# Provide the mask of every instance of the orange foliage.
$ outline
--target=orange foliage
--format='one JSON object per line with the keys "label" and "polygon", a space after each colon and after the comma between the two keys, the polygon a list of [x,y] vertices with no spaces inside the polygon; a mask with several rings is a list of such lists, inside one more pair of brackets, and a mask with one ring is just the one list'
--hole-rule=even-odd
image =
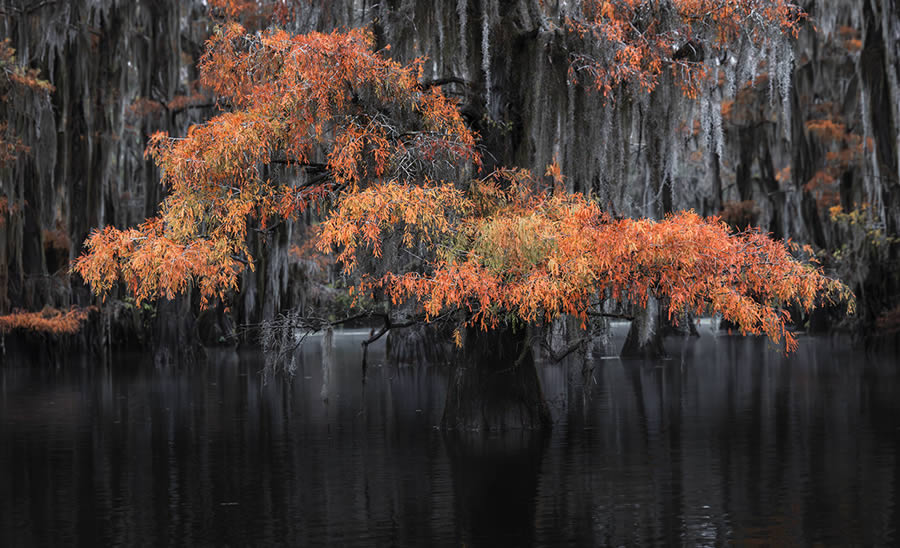
{"label": "orange foliage", "polygon": [[210,101],[210,97],[195,84],[190,89],[188,94],[179,94],[166,103],[162,103],[156,100],[143,97],[139,97],[133,101],[129,108],[129,113],[135,117],[140,118],[159,113],[165,110],[172,112],[177,112],[196,105],[203,105]]}
{"label": "orange foliage", "polygon": [[546,176],[551,178],[555,185],[562,185],[564,182],[564,177],[562,173],[561,168],[556,157],[551,163],[546,166],[545,175]]}
{"label": "orange foliage", "polygon": [[[22,93],[26,91],[37,93],[50,93],[55,88],[47,81],[39,78],[39,72],[35,69],[26,69],[16,62],[15,49],[10,46],[10,40],[7,38],[0,41],[0,100],[7,102],[11,93]],[[12,132],[6,120],[0,120],[0,167],[7,165],[17,157],[19,153],[28,152],[29,148]]]}
{"label": "orange foliage", "polygon": [[51,249],[68,252],[70,248],[71,244],[67,231],[58,224],[57,228],[53,230],[42,230],[43,242],[44,249]]}
{"label": "orange foliage", "polygon": [[302,248],[295,244],[290,246],[289,251],[289,255],[293,260],[298,261],[303,260],[306,256],[306,251],[308,251],[305,246]]}
{"label": "orange foliage", "polygon": [[[147,152],[161,168],[163,184],[170,188],[159,218],[151,219],[135,229],[121,230],[109,227],[93,232],[85,243],[88,253],[78,258],[73,267],[101,294],[122,278],[138,300],[173,295],[196,281],[204,303],[237,287],[237,277],[245,265],[254,266],[245,240],[252,221],[266,227],[273,218],[291,218],[335,186],[352,188],[393,178],[421,180],[424,165],[477,162],[474,133],[467,129],[455,105],[437,89],[423,90],[417,80],[419,65],[403,66],[372,51],[372,36],[363,30],[294,36],[278,29],[247,35],[239,24],[231,23],[219,28],[209,41],[201,65],[201,83],[235,107],[190,130],[185,138],[172,138],[160,132],[152,136]],[[299,183],[276,184],[262,177],[261,166],[275,162],[306,173]]]}
{"label": "orange foliage", "polygon": [[721,114],[723,119],[731,119],[734,105],[735,101],[731,99],[727,99],[722,101],[721,106]]}
{"label": "orange foliage", "polygon": [[[234,108],[190,129],[183,139],[154,134],[146,153],[156,161],[170,190],[159,216],[127,231],[109,227],[92,232],[73,268],[100,294],[122,280],[138,300],[171,296],[196,283],[204,302],[235,289],[242,268],[255,264],[246,243],[249,228],[289,217],[326,195],[335,196],[334,207],[319,227],[318,250],[334,254],[347,273],[362,276],[353,291],[360,297],[382,290],[395,302],[414,299],[429,319],[456,308],[467,312],[467,322],[489,328],[514,316],[529,323],[567,314],[585,319],[599,303],[609,298],[644,306],[651,295],[665,298],[673,320],[684,310],[718,312],[748,333],[763,333],[792,350],[796,343],[786,329],[786,304],[812,309],[820,296],[850,298],[845,287],[792,258],[785,246],[756,231],[732,233],[723,222],[686,212],[659,221],[609,218],[591,199],[562,191],[563,174],[555,161],[545,173],[557,183],[554,192],[537,192],[541,182],[527,170],[502,170],[468,184],[444,182],[432,174],[459,165],[479,165],[474,133],[467,129],[455,104],[435,88],[423,89],[416,80],[421,64],[403,66],[371,51],[372,35],[360,30],[293,37],[280,29],[246,35],[242,26],[232,23],[221,27],[209,41],[201,65],[201,82]],[[791,26],[799,15],[781,1],[716,2],[680,0],[674,3],[685,25],[716,23],[718,40],[727,41],[753,10],[761,20]],[[637,38],[623,25],[637,17],[637,1],[587,2],[586,12],[600,16],[582,30],[600,33],[625,45]],[[651,87],[666,63],[652,58],[673,44],[637,44],[631,64],[606,83],[634,76]],[[418,261],[398,272],[367,276],[361,257],[382,257],[386,243],[405,249]],[[294,184],[278,184],[263,178],[262,166],[278,162],[299,173]]]}
{"label": "orange foliage", "polygon": [[849,39],[844,42],[844,47],[852,53],[855,53],[861,51],[863,46],[862,41],[857,38],[855,39]]}
{"label": "orange foliage", "polygon": [[[579,194],[530,192],[527,172],[502,173],[474,183],[467,193],[447,184],[424,188],[395,183],[343,195],[333,216],[323,224],[319,247],[336,251],[348,274],[356,268],[359,251],[379,253],[383,240],[401,230],[405,246],[420,244],[410,236],[416,232],[437,251],[419,272],[390,273],[375,279],[363,277],[355,294],[384,290],[396,304],[411,298],[419,303],[427,317],[433,318],[455,308],[469,312],[470,322],[491,329],[511,314],[526,322],[543,321],[565,313],[585,319],[593,308],[608,298],[645,306],[649,295],[667,298],[669,319],[677,319],[683,311],[720,313],[747,333],[764,333],[777,343],[783,339],[788,351],[797,345],[785,326],[790,317],[782,308],[791,304],[806,310],[816,307],[818,297],[853,300],[845,286],[824,276],[820,270],[794,260],[784,245],[755,230],[733,233],[718,219],[704,219],[689,211],[659,221],[609,218],[595,203]],[[493,196],[485,207],[484,195]],[[506,180],[508,190],[498,190]]]}
{"label": "orange foliage", "polygon": [[72,307],[67,310],[60,310],[48,306],[38,312],[15,311],[10,314],[0,316],[0,332],[6,333],[16,330],[44,333],[58,335],[68,334],[69,335],[77,333],[87,319],[91,311],[95,311],[96,307]]}
{"label": "orange foliage", "polygon": [[170,111],[178,111],[196,105],[204,103],[209,99],[207,95],[198,90],[193,90],[190,94],[184,95],[177,95],[168,102],[167,107]]}
{"label": "orange foliage", "polygon": [[334,262],[333,257],[322,253],[317,247],[317,241],[313,238],[303,238],[300,245],[291,245],[289,249],[289,255],[292,261],[305,264],[314,267],[317,271],[322,272],[332,266]]}
{"label": "orange foliage", "polygon": [[96,294],[106,294],[121,278],[138,301],[161,297],[172,298],[196,280],[205,302],[215,296],[224,296],[225,292],[237,288],[237,278],[244,265],[230,253],[233,248],[245,244],[200,237],[182,242],[166,235],[162,220],[150,219],[136,229],[120,230],[110,227],[94,231],[85,243],[88,252],[76,260],[73,269],[81,274],[91,285]]}
{"label": "orange foliage", "polygon": [[7,38],[0,41],[0,68],[6,80],[13,85],[39,92],[52,92],[55,88],[47,81],[39,78],[39,71],[35,69],[27,69],[17,64],[15,54],[15,49],[10,46],[10,39]]}
{"label": "orange foliage", "polygon": [[250,29],[264,28],[268,23],[275,22],[284,25],[296,15],[297,8],[302,7],[301,4],[310,4],[313,0],[209,0],[208,4],[213,17],[220,17],[227,20],[239,21]]}
{"label": "orange foliage", "polygon": [[686,97],[696,97],[699,92],[699,83],[707,77],[708,69],[702,59],[716,57],[720,52],[743,35],[761,44],[769,35],[779,32],[796,33],[805,13],[794,3],[788,0],[673,0],[669,2],[648,2],[644,0],[583,0],[581,15],[567,19],[567,25],[570,30],[599,44],[604,44],[612,51],[605,54],[591,55],[580,53],[574,55],[573,71],[587,73],[596,88],[605,95],[622,83],[646,91],[654,89],[665,71],[671,71]]}
{"label": "orange foliage", "polygon": [[30,151],[30,147],[26,146],[19,138],[12,134],[8,127],[7,122],[0,122],[0,168],[10,163],[21,153],[26,153]]}
{"label": "orange foliage", "polygon": [[0,196],[0,227],[5,226],[10,211],[8,198],[5,196]]}
{"label": "orange foliage", "polygon": [[159,113],[164,109],[164,105],[158,101],[143,97],[138,97],[130,104],[128,109],[130,114],[138,118],[142,118],[150,115]]}
{"label": "orange foliage", "polygon": [[826,170],[821,170],[816,172],[810,180],[803,186],[804,190],[811,192],[815,195],[817,204],[822,209],[830,208],[840,202],[840,197],[837,188],[837,182]]}
{"label": "orange foliage", "polygon": [[839,203],[837,184],[840,178],[846,171],[863,163],[866,146],[871,147],[871,143],[866,143],[860,134],[852,132],[833,111],[836,106],[832,103],[826,103],[813,110],[823,118],[808,120],[805,124],[806,131],[826,149],[824,167],[816,172],[804,185],[804,189],[814,194],[820,207],[825,209]]}
{"label": "orange foliage", "polygon": [[3,194],[0,198],[0,227],[4,226],[8,220],[9,216],[17,214],[21,211],[21,204],[17,202],[10,203],[8,197]]}
{"label": "orange foliage", "polygon": [[843,45],[849,52],[854,53],[861,51],[863,45],[860,36],[860,31],[855,28],[847,26],[840,26],[838,29],[838,33],[843,41]]}
{"label": "orange foliage", "polygon": [[756,220],[759,214],[759,210],[753,200],[746,200],[744,201],[732,201],[724,203],[720,216],[722,220],[731,226],[740,229],[747,228],[756,224]]}
{"label": "orange foliage", "polygon": [[838,123],[831,119],[822,119],[820,120],[810,120],[805,123],[806,129],[818,139],[824,142],[840,141],[846,133],[846,126],[842,123]]}

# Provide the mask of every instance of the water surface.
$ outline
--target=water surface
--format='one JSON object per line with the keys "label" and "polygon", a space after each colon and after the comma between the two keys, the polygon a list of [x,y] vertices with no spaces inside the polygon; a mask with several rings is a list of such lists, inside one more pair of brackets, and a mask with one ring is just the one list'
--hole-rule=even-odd
{"label": "water surface", "polygon": [[303,347],[295,377],[263,378],[260,355],[218,351],[202,364],[160,368],[141,356],[118,355],[107,365],[90,357],[73,357],[56,367],[38,366],[7,356],[0,368],[0,546],[75,545],[356,545],[360,546],[711,545],[900,544],[900,367],[889,357],[869,357],[827,339],[803,338],[799,352],[785,358],[760,339],[704,336],[699,339],[669,341],[672,360],[628,361],[596,356],[583,391],[581,363],[545,364],[540,371],[557,423],[547,438],[531,432],[452,438],[437,430],[446,390],[447,365],[397,365],[385,363],[383,348],[371,351],[367,385],[361,384],[359,343],[366,333],[336,334],[335,362],[323,402],[322,353],[317,339]]}

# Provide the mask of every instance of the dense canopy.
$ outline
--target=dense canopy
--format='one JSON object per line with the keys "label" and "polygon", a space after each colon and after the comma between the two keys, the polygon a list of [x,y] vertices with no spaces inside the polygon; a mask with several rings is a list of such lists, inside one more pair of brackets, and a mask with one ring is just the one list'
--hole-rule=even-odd
{"label": "dense canopy", "polygon": [[[718,312],[748,333],[762,333],[793,348],[794,340],[785,330],[788,305],[810,310],[820,304],[819,297],[847,298],[846,287],[793,258],[785,245],[756,230],[733,233],[724,223],[684,211],[661,220],[612,218],[589,196],[563,190],[564,177],[555,161],[542,179],[524,170],[501,170],[477,176],[481,163],[475,135],[466,125],[455,102],[446,98],[437,87],[420,84],[421,61],[405,66],[373,50],[373,36],[362,30],[294,35],[278,29],[249,34],[235,22],[217,29],[201,62],[201,82],[215,93],[224,111],[180,138],[154,134],[147,152],[161,168],[163,184],[170,190],[158,216],[129,231],[108,227],[92,234],[74,268],[101,294],[122,279],[139,300],[173,296],[195,283],[205,303],[238,288],[238,273],[255,263],[246,242],[250,230],[264,230],[312,206],[324,207],[318,248],[336,254],[360,295],[383,291],[396,304],[412,300],[430,318],[452,310],[465,311],[464,322],[490,328],[514,318],[531,323],[566,314],[585,319],[609,300],[644,306],[650,296],[665,298],[671,319],[685,312]],[[723,48],[741,31],[755,35],[763,28],[789,31],[802,14],[783,1],[730,3],[714,11],[708,2],[673,2],[684,28],[655,29],[650,5],[626,0],[586,4],[584,19],[570,21],[576,32],[592,32],[616,50],[612,58],[591,61],[594,81],[601,92],[629,80],[650,91],[666,64],[683,75],[687,96],[696,94],[694,82],[703,77],[702,62],[662,53],[693,39],[689,31],[713,32],[712,47]],[[361,256],[380,258],[386,244],[416,260],[360,261]],[[575,56],[573,69],[587,69],[584,56]]]}

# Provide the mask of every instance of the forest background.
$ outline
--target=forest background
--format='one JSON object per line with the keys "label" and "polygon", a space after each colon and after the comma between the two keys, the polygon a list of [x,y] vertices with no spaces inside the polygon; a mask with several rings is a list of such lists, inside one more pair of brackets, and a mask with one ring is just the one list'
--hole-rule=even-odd
{"label": "forest background", "polygon": [[[773,42],[760,54],[737,43],[729,55],[711,62],[736,66],[735,78],[706,82],[696,98],[686,97],[678,87],[663,85],[643,94],[621,86],[604,93],[572,77],[573,52],[585,50],[584,39],[564,27],[575,3],[531,0],[342,1],[253,3],[223,2],[217,12],[201,1],[147,0],[120,2],[110,0],[0,1],[0,63],[4,72],[0,160],[0,306],[5,328],[44,338],[43,331],[73,331],[88,313],[100,318],[81,336],[86,340],[121,343],[180,342],[197,334],[208,343],[229,342],[235,325],[255,325],[288,310],[311,310],[346,301],[337,272],[310,240],[315,213],[248,236],[248,246],[259,263],[241,275],[241,290],[213,309],[198,313],[197,294],[140,305],[123,293],[114,295],[95,310],[69,308],[99,304],[69,265],[82,251],[82,243],[94,227],[135,225],[154,214],[165,192],[156,165],[144,155],[150,134],[161,130],[177,136],[218,112],[213,95],[197,84],[197,65],[214,25],[227,15],[237,17],[250,29],[265,26],[275,16],[292,33],[366,27],[373,31],[377,49],[402,63],[423,57],[422,82],[458,100],[467,122],[479,133],[486,166],[518,166],[557,180],[567,191],[590,194],[614,216],[661,218],[668,212],[692,208],[704,215],[718,215],[737,228],[757,224],[774,236],[812,245],[818,261],[849,285],[858,298],[858,314],[846,320],[825,312],[804,320],[811,329],[833,328],[836,321],[856,333],[892,335],[900,329],[900,278],[898,271],[900,204],[898,61],[900,23],[894,1],[811,1],[800,6],[809,14],[798,35]],[[685,55],[702,55],[702,46]]]}

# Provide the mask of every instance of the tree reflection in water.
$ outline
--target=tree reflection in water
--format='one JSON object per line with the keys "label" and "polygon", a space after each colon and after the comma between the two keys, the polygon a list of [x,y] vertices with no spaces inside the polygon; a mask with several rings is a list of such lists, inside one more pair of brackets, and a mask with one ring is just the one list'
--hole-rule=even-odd
{"label": "tree reflection in water", "polygon": [[581,365],[574,354],[561,364],[541,364],[540,374],[555,422],[551,432],[442,432],[439,428],[450,370],[444,363],[397,365],[385,359],[384,345],[370,348],[367,384],[360,382],[360,345],[368,332],[337,332],[327,402],[322,400],[321,344],[306,344],[295,377],[263,378],[260,355],[214,352],[205,362],[160,368],[138,357],[121,355],[108,367],[75,356],[57,368],[37,367],[8,355],[0,375],[0,545],[114,544],[473,545],[552,545],[769,543],[774,545],[835,544],[891,545],[900,541],[900,376],[891,358],[867,357],[828,339],[803,339],[798,353],[786,358],[760,340],[711,336],[668,340],[670,361],[607,359],[597,350],[585,392],[581,385]]}

